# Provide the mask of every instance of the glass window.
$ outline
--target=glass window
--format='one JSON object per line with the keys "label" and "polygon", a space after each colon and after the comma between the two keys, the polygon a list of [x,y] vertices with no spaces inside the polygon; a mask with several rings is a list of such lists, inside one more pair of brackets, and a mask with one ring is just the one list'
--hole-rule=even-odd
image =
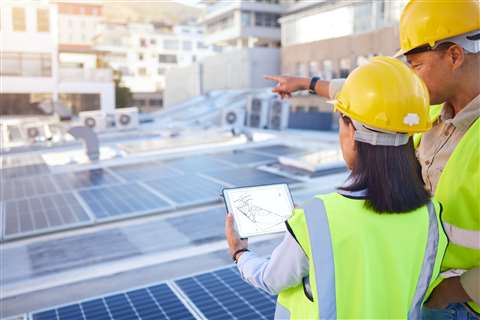
{"label": "glass window", "polygon": [[50,31],[49,24],[49,13],[48,9],[37,9],[37,31],[40,32],[48,32]]}
{"label": "glass window", "polygon": [[9,76],[17,75],[21,75],[21,55],[17,53],[3,53],[2,56],[2,67],[0,68],[2,76],[3,75],[11,75]]}
{"label": "glass window", "polygon": [[143,53],[138,53],[138,59],[142,61],[143,59],[144,61],[144,57]]}
{"label": "glass window", "polygon": [[138,74],[142,76],[145,76],[146,74],[146,68],[143,67],[138,69]]}
{"label": "glass window", "polygon": [[150,42],[151,45],[155,45],[156,43],[156,39],[151,39]]}
{"label": "glass window", "polygon": [[327,80],[331,80],[333,76],[333,64],[331,60],[327,60],[323,61],[323,79]]}
{"label": "glass window", "polygon": [[12,7],[13,28],[13,31],[19,32],[23,32],[26,31],[25,8]]}
{"label": "glass window", "polygon": [[179,48],[179,41],[177,40],[164,40],[164,48],[168,50],[178,50]]}
{"label": "glass window", "polygon": [[161,54],[157,57],[159,58],[159,63],[177,63],[177,56],[175,55]]}
{"label": "glass window", "polygon": [[182,45],[183,49],[183,50],[187,50],[188,51],[192,50],[192,42],[190,41],[183,41]]}
{"label": "glass window", "polygon": [[140,46],[142,47],[146,47],[147,45],[146,39],[142,38],[140,38]]}
{"label": "glass window", "polygon": [[243,27],[247,27],[252,25],[252,12],[248,11],[242,11],[241,13],[241,17],[242,25]]}
{"label": "glass window", "polygon": [[345,78],[349,75],[351,68],[351,60],[348,58],[342,58],[340,61],[340,76],[341,78]]}
{"label": "glass window", "polygon": [[158,75],[163,75],[165,74],[167,69],[165,68],[158,68],[157,73],[158,71]]}
{"label": "glass window", "polygon": [[197,49],[208,49],[208,44],[207,46],[204,42],[200,41],[198,42],[197,43]]}
{"label": "glass window", "polygon": [[318,62],[314,61],[311,61],[309,64],[309,68],[308,72],[310,77],[312,77],[318,75]]}
{"label": "glass window", "polygon": [[22,71],[23,75],[28,76],[38,76],[42,75],[42,59],[41,55],[33,54],[23,54],[22,61]]}

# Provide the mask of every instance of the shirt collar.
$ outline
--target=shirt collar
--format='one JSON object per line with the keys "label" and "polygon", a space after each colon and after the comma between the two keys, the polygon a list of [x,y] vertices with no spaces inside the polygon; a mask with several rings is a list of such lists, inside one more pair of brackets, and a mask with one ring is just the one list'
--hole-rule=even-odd
{"label": "shirt collar", "polygon": [[466,131],[477,118],[480,117],[480,94],[472,100],[457,114],[453,117],[453,109],[451,105],[447,103],[444,104],[441,113],[440,117],[441,121],[446,123],[450,123],[458,129]]}

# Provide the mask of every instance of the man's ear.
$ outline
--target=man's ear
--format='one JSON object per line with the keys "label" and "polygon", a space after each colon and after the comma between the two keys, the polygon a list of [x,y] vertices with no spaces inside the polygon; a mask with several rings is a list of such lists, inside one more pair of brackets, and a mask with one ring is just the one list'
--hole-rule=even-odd
{"label": "man's ear", "polygon": [[450,60],[452,64],[453,70],[457,70],[459,68],[464,64],[465,56],[464,49],[456,44],[451,46],[447,49],[447,53]]}

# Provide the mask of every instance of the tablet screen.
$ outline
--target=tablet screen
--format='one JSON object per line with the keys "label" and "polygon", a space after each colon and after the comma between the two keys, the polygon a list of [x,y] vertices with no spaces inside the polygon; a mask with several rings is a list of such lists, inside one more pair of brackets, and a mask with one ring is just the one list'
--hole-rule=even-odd
{"label": "tablet screen", "polygon": [[294,206],[290,192],[286,184],[275,184],[273,185],[267,185],[251,187],[224,189],[223,193],[228,212],[233,213],[236,227],[241,238],[246,238],[250,236],[280,232],[286,231],[285,222],[292,214]]}

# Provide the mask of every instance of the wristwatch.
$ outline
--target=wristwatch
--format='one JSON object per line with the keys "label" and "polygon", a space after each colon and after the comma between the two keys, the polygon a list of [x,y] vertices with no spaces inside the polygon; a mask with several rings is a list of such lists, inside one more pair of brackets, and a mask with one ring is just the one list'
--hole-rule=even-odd
{"label": "wristwatch", "polygon": [[321,79],[318,77],[312,77],[311,81],[310,82],[309,89],[309,93],[312,94],[316,94],[315,88],[316,86],[317,81]]}

